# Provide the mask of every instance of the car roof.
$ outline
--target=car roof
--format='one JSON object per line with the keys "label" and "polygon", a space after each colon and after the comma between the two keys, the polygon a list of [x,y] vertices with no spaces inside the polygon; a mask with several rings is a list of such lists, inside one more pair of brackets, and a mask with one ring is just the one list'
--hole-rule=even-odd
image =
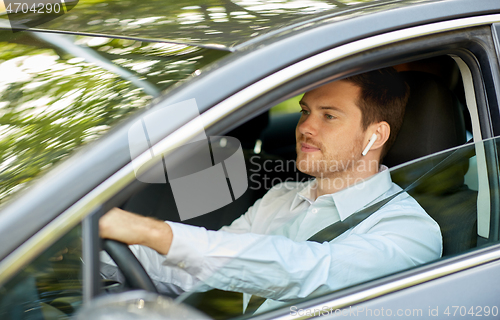
{"label": "car roof", "polygon": [[[180,2],[157,0],[138,1],[126,0],[110,0],[101,2],[89,1],[79,1],[67,14],[38,26],[37,30],[55,31],[94,35],[100,35],[187,44],[223,50],[233,51],[250,43],[257,39],[262,40],[281,32],[294,31],[313,26],[324,21],[332,22],[345,20],[379,11],[386,11],[408,6],[415,6],[429,3],[442,2],[442,0],[345,0],[301,1],[277,1],[255,0],[231,1],[184,1]],[[442,12],[443,17],[448,12]]]}

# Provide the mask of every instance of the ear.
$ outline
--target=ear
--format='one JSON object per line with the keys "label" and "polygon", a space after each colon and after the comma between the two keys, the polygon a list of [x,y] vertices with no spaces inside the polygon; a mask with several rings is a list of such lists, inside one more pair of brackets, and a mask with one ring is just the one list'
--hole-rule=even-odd
{"label": "ear", "polygon": [[381,121],[381,122],[371,124],[367,129],[366,132],[367,138],[367,142],[374,133],[377,135],[377,139],[370,149],[371,150],[377,150],[382,151],[383,147],[387,141],[390,135],[390,128],[389,124],[385,121]]}

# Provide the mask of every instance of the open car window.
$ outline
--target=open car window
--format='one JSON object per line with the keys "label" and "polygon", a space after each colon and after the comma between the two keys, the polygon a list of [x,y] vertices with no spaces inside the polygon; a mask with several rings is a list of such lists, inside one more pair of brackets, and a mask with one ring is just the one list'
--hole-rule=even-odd
{"label": "open car window", "polygon": [[[284,244],[285,252],[266,246],[265,239],[257,237],[245,248],[230,247],[229,253],[219,252],[224,261],[212,266],[196,266],[202,271],[184,292],[177,287],[174,291],[181,294],[177,301],[189,304],[217,319],[237,317],[253,302],[251,295],[258,296],[258,286],[264,284],[262,289],[266,298],[257,305],[257,312],[265,312],[287,304],[293,304],[392,274],[434,262],[442,257],[446,258],[462,254],[481,246],[495,242],[498,225],[490,210],[478,210],[478,205],[482,208],[490,208],[496,195],[489,191],[497,176],[497,166],[491,155],[496,155],[496,139],[467,144],[478,121],[471,113],[477,106],[466,102],[462,78],[454,79],[455,85],[444,84],[440,77],[421,70],[422,65],[410,63],[400,67],[415,96],[406,111],[410,128],[403,128],[393,148],[382,162],[390,168],[389,175],[398,188],[364,203],[352,211],[365,213],[338,238],[349,237],[361,222],[372,218],[404,195],[431,218],[432,223],[413,233],[432,231],[439,233],[440,242],[428,257],[405,264],[395,264],[386,247],[378,248],[380,255],[387,254],[388,265],[370,266],[378,272],[363,273],[352,267],[350,280],[327,286],[310,287],[306,290],[296,284],[290,285],[290,274],[269,267],[278,257],[300,266],[309,258],[307,250],[293,252],[292,243]],[[310,177],[297,170],[294,131],[299,117],[298,96],[256,116],[222,136],[207,136],[202,125],[198,127],[199,136],[160,160],[155,170],[151,169],[149,174],[162,179],[162,183],[148,184],[148,173],[138,179],[142,189],[125,202],[122,209],[161,219],[217,230],[237,220],[236,225],[222,230],[232,233],[248,233],[241,225],[252,215],[252,210],[266,202],[261,198],[273,187],[313,183]],[[269,261],[259,266],[246,254],[253,255],[256,251],[273,253]],[[443,56],[426,64],[444,64],[457,73],[459,69],[452,58]],[[286,243],[291,236],[277,228],[253,232],[279,237]],[[184,271],[194,267],[192,262],[180,259],[170,266]],[[315,225],[315,231],[320,231],[330,223],[325,219]],[[307,241],[311,235],[291,239],[297,243]],[[417,135],[412,127],[414,123],[420,126]],[[225,197],[214,196],[222,189]],[[336,237],[320,241],[319,245]],[[296,225],[305,222],[297,219]],[[197,249],[184,247],[186,251]],[[391,248],[397,251],[405,248]],[[430,87],[432,94],[427,93]]]}
{"label": "open car window", "polygon": [[[185,145],[163,159],[157,173],[167,168],[166,176],[159,175],[166,183],[148,184],[145,178],[137,178],[144,184],[143,189],[128,200],[123,209],[171,221],[175,221],[216,230],[238,218],[273,186],[299,181],[306,184],[312,178],[299,172],[293,162],[285,158],[295,152],[294,143],[290,146],[282,140],[274,148],[270,148],[269,135],[275,137],[286,128],[293,127],[298,119],[297,113],[280,113],[271,112],[271,116],[263,114],[253,119],[249,125],[254,128],[259,125],[263,127],[260,139],[246,135],[246,124],[224,136],[207,137],[208,144],[200,140]],[[437,260],[440,256],[449,257],[467,252],[483,244],[495,242],[495,238],[485,239],[478,236],[477,227],[478,214],[477,209],[479,184],[478,167],[487,168],[487,180],[493,181],[498,174],[492,163],[480,162],[476,159],[485,159],[484,152],[495,152],[497,140],[487,140],[476,143],[469,143],[443,151],[391,168],[390,173],[393,182],[400,186],[396,196],[409,193],[436,222],[442,235],[443,249],[435,258],[409,266],[381,268],[378,273],[369,277],[360,277],[348,283],[342,283],[334,288],[320,288],[300,297],[284,296],[282,303],[260,307],[259,313],[277,308],[284,303],[293,304],[338,290],[415,267]],[[252,266],[245,254],[259,246],[259,239],[234,257],[229,257],[215,268],[206,272],[202,281],[197,281],[184,293],[178,287],[173,291],[180,294],[178,302],[186,303],[215,318],[222,319],[241,316],[244,308],[251,303],[251,297],[242,295],[243,289],[236,284],[229,284],[221,291],[206,284],[221,283],[221,279],[231,274],[237,279],[251,282]],[[205,181],[209,189],[228,188],[227,206],[208,202],[209,197],[201,199],[204,188],[200,188],[207,176],[194,177],[202,171],[207,172],[218,165],[219,169]],[[372,208],[362,219],[368,218],[393,200],[394,194],[378,198],[356,211]],[[184,208],[177,205],[181,201],[185,205],[196,198],[198,203],[212,205],[216,208],[210,212],[205,205],[195,209],[205,211],[195,217],[183,214]],[[275,275],[263,267],[257,271],[263,278],[279,282],[281,276],[284,280],[289,276],[278,271]],[[247,185],[245,192],[241,190],[239,176],[235,173],[243,168],[237,165],[245,162]],[[173,268],[185,269],[190,267],[181,262]],[[302,260],[301,254],[297,254],[293,259]],[[236,139],[230,135],[238,136],[243,139]],[[269,154],[274,149],[277,154]],[[478,152],[484,156],[476,157]],[[482,219],[491,219],[483,215]],[[318,226],[319,231],[325,226]],[[185,197],[176,198],[180,194]]]}

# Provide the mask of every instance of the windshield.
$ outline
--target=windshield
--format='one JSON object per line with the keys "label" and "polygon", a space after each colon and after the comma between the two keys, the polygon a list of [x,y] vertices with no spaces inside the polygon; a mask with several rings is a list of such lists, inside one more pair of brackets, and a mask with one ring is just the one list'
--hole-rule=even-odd
{"label": "windshield", "polygon": [[23,188],[34,178],[47,170],[80,146],[94,140],[118,122],[137,110],[146,106],[152,98],[160,95],[162,91],[228,53],[184,45],[99,37],[73,36],[51,33],[29,32],[13,32],[9,30],[0,30],[0,146],[0,203],[5,202],[7,196]]}

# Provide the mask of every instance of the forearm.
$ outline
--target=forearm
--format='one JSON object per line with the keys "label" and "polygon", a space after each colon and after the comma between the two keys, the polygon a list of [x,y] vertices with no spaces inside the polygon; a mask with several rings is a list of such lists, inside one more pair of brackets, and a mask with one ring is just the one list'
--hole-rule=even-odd
{"label": "forearm", "polygon": [[100,219],[99,224],[100,236],[103,238],[116,240],[131,245],[143,245],[155,250],[159,253],[165,255],[169,252],[172,241],[172,231],[168,223],[155,219],[134,214],[117,208],[113,208]]}
{"label": "forearm", "polygon": [[149,218],[144,218],[149,221],[145,222],[144,235],[142,243],[137,243],[145,246],[155,250],[159,253],[165,255],[168,253],[171,245],[173,236],[172,231],[168,223],[161,221]]}

